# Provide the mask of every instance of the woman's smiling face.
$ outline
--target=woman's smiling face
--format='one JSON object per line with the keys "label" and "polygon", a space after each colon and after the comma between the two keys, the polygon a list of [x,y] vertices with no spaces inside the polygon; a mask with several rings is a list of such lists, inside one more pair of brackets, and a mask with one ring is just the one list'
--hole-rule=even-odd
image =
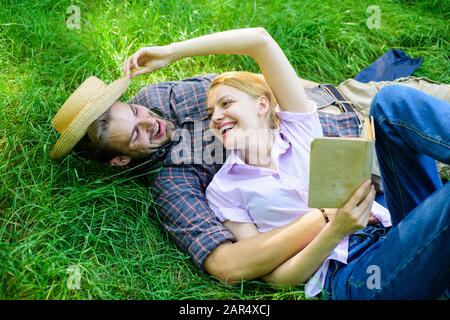
{"label": "woman's smiling face", "polygon": [[259,130],[266,130],[270,129],[269,123],[267,118],[269,107],[268,100],[264,97],[256,98],[236,88],[224,84],[220,84],[212,88],[208,93],[208,110],[211,115],[210,127],[214,133],[222,142],[227,149],[244,149],[249,142],[248,138]]}

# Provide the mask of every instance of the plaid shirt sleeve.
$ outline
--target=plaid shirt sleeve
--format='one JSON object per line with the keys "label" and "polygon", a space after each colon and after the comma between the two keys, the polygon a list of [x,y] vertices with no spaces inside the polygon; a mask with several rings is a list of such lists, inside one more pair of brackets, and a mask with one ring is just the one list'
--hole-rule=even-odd
{"label": "plaid shirt sleeve", "polygon": [[162,224],[167,232],[173,237],[175,241],[183,250],[189,254],[197,266],[203,271],[205,271],[203,264],[206,259],[215,248],[226,241],[235,241],[234,236],[219,221],[209,207],[205,196],[205,192],[195,167],[191,166],[177,165],[179,166],[167,166],[162,168],[154,181],[154,188],[155,200],[159,208],[159,212]]}

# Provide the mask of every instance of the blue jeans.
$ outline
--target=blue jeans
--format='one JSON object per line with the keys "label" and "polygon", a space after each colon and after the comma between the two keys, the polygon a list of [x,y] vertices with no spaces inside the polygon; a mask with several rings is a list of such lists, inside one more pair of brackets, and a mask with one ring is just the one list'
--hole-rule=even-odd
{"label": "blue jeans", "polygon": [[370,225],[350,236],[348,264],[345,264],[332,260],[327,274],[324,291],[324,297],[330,299],[432,299],[439,298],[450,285],[450,218],[450,181],[443,186],[437,171],[435,160],[450,164],[450,104],[411,88],[396,85],[383,88],[375,97],[371,106],[371,114],[374,118],[376,134],[376,148],[387,205],[391,215],[393,225],[390,229],[377,225]]}

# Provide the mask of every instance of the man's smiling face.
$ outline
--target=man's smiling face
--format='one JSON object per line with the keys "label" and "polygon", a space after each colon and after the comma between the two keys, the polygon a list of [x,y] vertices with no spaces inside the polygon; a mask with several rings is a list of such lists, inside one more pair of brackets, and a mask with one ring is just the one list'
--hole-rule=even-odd
{"label": "man's smiling face", "polygon": [[141,158],[149,155],[171,140],[171,136],[175,129],[174,123],[162,118],[144,106],[133,104],[129,104],[118,101],[110,107],[110,118],[108,134],[108,140],[110,145],[123,154],[132,158]]}

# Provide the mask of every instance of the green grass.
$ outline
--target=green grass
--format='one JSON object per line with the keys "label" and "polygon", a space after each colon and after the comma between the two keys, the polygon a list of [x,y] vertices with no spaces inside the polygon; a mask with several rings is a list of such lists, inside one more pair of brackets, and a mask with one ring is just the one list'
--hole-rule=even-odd
{"label": "green grass", "polygon": [[[259,282],[246,282],[234,287],[222,284],[197,270],[187,255],[179,250],[160,227],[154,212],[154,204],[144,177],[132,177],[70,155],[57,163],[47,158],[57,136],[50,124],[52,117],[71,92],[88,76],[95,75],[108,82],[121,75],[121,65],[126,57],[142,46],[163,44],[209,33],[234,28],[264,26],[279,43],[301,76],[319,82],[337,83],[349,78],[391,48],[400,48],[415,57],[422,56],[425,61],[416,74],[449,84],[449,2],[444,0],[410,1],[261,0],[137,1],[125,4],[120,1],[10,1],[0,3],[0,179],[0,299],[304,299],[303,287],[277,290]],[[155,73],[134,80],[125,98],[130,98],[136,90],[146,84],[235,69],[256,71],[257,67],[251,59],[235,56],[187,58]],[[81,7],[81,30],[69,30],[65,24],[67,7],[72,3]],[[366,26],[367,6],[378,4],[382,12],[381,30],[369,30]],[[66,284],[68,278],[67,269],[70,265],[78,265],[82,273],[80,290],[69,290]]]}

